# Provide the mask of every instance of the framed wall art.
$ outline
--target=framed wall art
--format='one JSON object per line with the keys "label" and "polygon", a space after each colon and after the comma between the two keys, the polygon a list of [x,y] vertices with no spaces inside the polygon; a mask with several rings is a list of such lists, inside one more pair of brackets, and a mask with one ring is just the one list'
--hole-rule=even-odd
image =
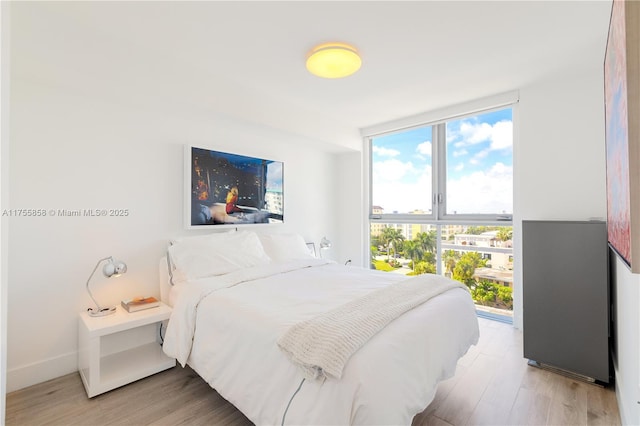
{"label": "framed wall art", "polygon": [[613,0],[604,64],[606,165],[607,185],[607,220],[609,245],[634,273],[640,272],[640,76],[640,2]]}
{"label": "framed wall art", "polygon": [[188,229],[215,226],[236,226],[240,225],[282,223],[284,219],[284,193],[283,189],[284,171],[283,162],[194,147],[185,146],[186,171],[185,176],[187,196],[185,214]]}

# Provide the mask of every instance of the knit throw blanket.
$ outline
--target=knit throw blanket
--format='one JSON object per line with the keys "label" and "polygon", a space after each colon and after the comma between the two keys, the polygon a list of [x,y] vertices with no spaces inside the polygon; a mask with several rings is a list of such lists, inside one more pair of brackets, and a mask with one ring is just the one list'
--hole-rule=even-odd
{"label": "knit throw blanket", "polygon": [[277,340],[277,344],[301,370],[307,379],[323,380],[327,378],[340,379],[347,362],[352,355],[374,335],[399,316],[434,297],[453,288],[462,288],[468,291],[466,286],[456,281],[438,275],[424,274],[407,279],[370,293],[363,297],[350,302],[293,326]]}

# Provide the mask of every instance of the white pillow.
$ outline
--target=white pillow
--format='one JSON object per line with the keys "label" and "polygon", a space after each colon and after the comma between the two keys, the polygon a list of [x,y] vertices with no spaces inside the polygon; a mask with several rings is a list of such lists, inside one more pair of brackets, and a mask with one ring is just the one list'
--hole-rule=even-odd
{"label": "white pillow", "polygon": [[170,280],[170,284],[174,286],[178,281],[183,281],[187,278],[177,269],[173,258],[180,255],[176,251],[186,250],[195,246],[202,244],[206,245],[209,240],[214,239],[229,233],[236,232],[236,230],[228,230],[226,231],[220,231],[201,235],[182,237],[170,240],[170,247],[178,243],[188,243],[177,249],[175,248],[167,251],[167,261]]}
{"label": "white pillow", "polygon": [[190,237],[179,240],[169,247],[168,251],[172,262],[176,269],[173,274],[175,283],[183,282],[194,279],[225,274],[240,269],[269,263],[271,259],[267,256],[255,232],[240,231],[228,233],[215,234],[199,237]]}
{"label": "white pillow", "polygon": [[273,261],[287,261],[291,260],[313,258],[303,238],[298,234],[291,234],[276,233],[272,234],[260,234],[259,238],[266,253]]}

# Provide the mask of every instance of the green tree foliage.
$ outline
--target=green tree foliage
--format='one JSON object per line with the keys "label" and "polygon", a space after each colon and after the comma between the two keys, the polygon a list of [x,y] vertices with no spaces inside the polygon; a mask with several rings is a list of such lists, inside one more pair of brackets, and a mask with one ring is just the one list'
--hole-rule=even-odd
{"label": "green tree foliage", "polygon": [[512,288],[487,281],[484,281],[473,284],[471,287],[471,294],[474,301],[482,305],[503,308],[512,309],[513,305]]}
{"label": "green tree foliage", "polygon": [[[415,275],[423,273],[435,273],[436,268],[435,263],[436,256],[435,253],[437,245],[436,244],[436,234],[434,230],[429,232],[419,232],[413,240],[404,241],[403,246],[404,257],[411,259],[409,265],[413,271],[412,275]],[[421,268],[419,270],[415,268]]]}
{"label": "green tree foliage", "polygon": [[457,262],[460,258],[460,254],[453,250],[446,250],[443,254],[443,260],[446,272],[452,274]]}
{"label": "green tree foliage", "polygon": [[389,253],[389,248],[390,240],[393,229],[388,227],[387,227],[382,230],[382,231],[378,237],[379,245],[381,245],[385,247],[388,255]]}
{"label": "green tree foliage", "polygon": [[427,252],[426,254],[425,252],[421,258],[421,260],[422,260],[428,263],[431,263],[435,265],[436,261],[436,254],[432,252]]}
{"label": "green tree foliage", "polygon": [[506,308],[511,309],[513,308],[513,298],[512,294],[513,290],[511,287],[505,286],[498,286],[497,298],[498,302],[501,302]]}
{"label": "green tree foliage", "polygon": [[410,274],[413,275],[417,275],[429,273],[430,274],[435,274],[436,272],[436,268],[434,264],[423,261],[419,261],[414,267],[413,273]]}
{"label": "green tree foliage", "polygon": [[[436,254],[437,244],[435,231],[417,233],[413,240],[406,240],[399,229],[386,227],[380,235],[371,239],[372,267],[378,270],[387,271],[393,271],[401,267],[400,261],[391,257],[391,253],[402,253],[404,257],[410,259],[409,266],[412,270],[408,275],[416,275],[428,273],[436,274]],[[512,310],[513,304],[512,288],[498,284],[485,280],[478,282],[474,279],[475,269],[486,266],[487,262],[478,252],[467,252],[462,254],[453,250],[447,250],[442,253],[445,271],[453,278],[466,284],[470,289],[474,301],[479,304]],[[479,234],[492,230],[497,230],[497,239],[504,241],[512,240],[512,227],[494,227],[478,226],[469,228],[467,234]],[[387,252],[387,261],[375,261],[380,246],[385,247]]]}
{"label": "green tree foliage", "polygon": [[392,267],[396,269],[401,267],[401,266],[400,262],[396,259],[395,258],[393,259],[387,259],[386,262],[387,263],[392,266]]}
{"label": "green tree foliage", "polygon": [[436,244],[436,231],[431,231],[427,232],[421,232],[417,233],[415,240],[421,249],[423,253],[435,253],[437,245]]}
{"label": "green tree foliage", "polygon": [[513,231],[512,232],[512,227],[500,227],[499,229],[498,227],[497,238],[501,241],[508,241],[512,239]]}
{"label": "green tree foliage", "polygon": [[416,260],[420,259],[423,255],[423,250],[420,246],[418,241],[414,240],[410,240],[404,241],[403,246],[404,253],[405,257],[411,259],[410,266],[412,269],[416,262]]}
{"label": "green tree foliage", "polygon": [[381,260],[377,260],[372,262],[372,264],[374,267],[374,269],[386,272],[390,272],[394,270],[395,268],[387,262]]}
{"label": "green tree foliage", "polygon": [[476,268],[486,266],[486,260],[482,258],[478,252],[467,252],[462,254],[460,258],[453,269],[453,273],[452,278],[468,285],[472,285],[475,281],[473,277]]}
{"label": "green tree foliage", "polygon": [[401,245],[404,240],[405,239],[400,230],[395,228],[388,227],[383,229],[383,230],[379,237],[380,241],[387,249],[387,254],[389,259],[391,250],[393,247],[394,253],[398,252],[398,248],[402,249]]}
{"label": "green tree foliage", "polygon": [[490,229],[486,226],[469,226],[466,231],[466,234],[477,235],[479,235],[483,233],[488,231]]}
{"label": "green tree foliage", "polygon": [[393,233],[390,241],[394,251],[394,254],[397,254],[399,250],[398,249],[402,250],[402,245],[405,239],[404,235],[403,235],[399,229],[394,229],[395,232]]}
{"label": "green tree foliage", "polygon": [[376,247],[377,248],[378,246],[383,245],[380,241],[380,240],[379,236],[370,235],[370,243],[371,245]]}

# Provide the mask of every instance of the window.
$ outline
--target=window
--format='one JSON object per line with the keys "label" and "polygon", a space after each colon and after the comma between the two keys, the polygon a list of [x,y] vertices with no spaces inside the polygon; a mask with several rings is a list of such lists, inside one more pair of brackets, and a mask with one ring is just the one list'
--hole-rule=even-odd
{"label": "window", "polygon": [[433,196],[432,185],[433,181],[432,162],[433,152],[432,148],[433,130],[431,126],[416,128],[401,132],[373,138],[371,143],[372,163],[372,214],[379,215],[388,213],[393,214],[416,214],[432,216]]}
{"label": "window", "polygon": [[496,215],[500,218],[510,219],[513,212],[512,181],[513,133],[512,108],[507,108],[444,123],[446,141],[441,142],[445,152],[441,158],[444,174],[440,191],[446,195],[442,201],[441,218],[459,214],[470,215]]}
{"label": "window", "polygon": [[[424,220],[453,220],[510,221],[513,213],[513,128],[511,107],[426,126],[420,126],[388,134],[377,135],[370,138],[371,192],[371,218],[376,219],[400,219],[407,215],[418,215]],[[403,220],[413,220],[416,216],[412,216]]]}
{"label": "window", "polygon": [[513,266],[512,238],[513,190],[513,110],[510,101],[501,106],[463,115],[453,113],[451,119],[428,120],[401,126],[403,130],[362,132],[368,137],[369,171],[371,268],[415,275],[423,273],[439,273],[466,283],[480,309],[484,307],[512,310]]}

